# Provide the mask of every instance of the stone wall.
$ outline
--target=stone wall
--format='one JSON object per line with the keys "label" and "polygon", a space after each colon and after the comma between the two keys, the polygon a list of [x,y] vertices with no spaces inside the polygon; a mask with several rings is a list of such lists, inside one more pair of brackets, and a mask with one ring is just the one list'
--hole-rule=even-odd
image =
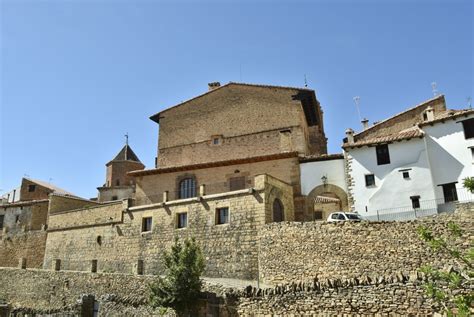
{"label": "stone wall", "polygon": [[43,263],[47,235],[46,231],[38,231],[29,231],[13,234],[15,235],[0,235],[0,267],[18,267],[21,258],[24,258],[26,262],[26,267],[31,268],[41,268]]}
{"label": "stone wall", "polygon": [[275,223],[267,225],[259,231],[259,248],[260,278],[266,282],[273,283],[278,283],[309,279],[316,277],[333,277],[348,278],[366,275],[382,275],[400,270],[413,271],[424,265],[429,264],[440,267],[450,264],[448,256],[441,256],[430,249],[419,237],[417,231],[417,226],[424,225],[431,229],[435,234],[449,235],[446,225],[450,220],[455,220],[464,231],[464,237],[457,241],[461,249],[465,249],[473,240],[474,223],[472,219],[472,212],[460,212],[452,215],[422,218],[416,221],[396,222],[329,223],[323,222],[289,223]]}
{"label": "stone wall", "polygon": [[76,197],[62,195],[52,193],[49,198],[49,214],[53,214],[57,212],[61,212],[94,206],[101,205],[97,202],[96,202]]}
{"label": "stone wall", "polygon": [[106,204],[89,207],[85,209],[81,209],[58,212],[49,215],[48,224],[48,231],[65,230],[69,229],[93,226],[110,225],[122,222],[122,216],[123,212],[128,206],[128,200],[118,201]]}
{"label": "stone wall", "polygon": [[[341,279],[333,278],[321,280],[316,279],[310,282],[297,282],[262,290],[248,287],[244,295],[240,297],[238,308],[238,316],[318,316],[322,315],[353,316],[383,316],[394,315],[398,316],[417,315],[428,316],[443,309],[431,299],[426,297],[423,287],[424,277],[416,272],[405,274],[399,272],[392,275],[364,277],[349,279]],[[466,289],[462,291],[466,294],[470,291]]]}
{"label": "stone wall", "polygon": [[[289,220],[293,220],[292,209],[292,187],[267,175],[256,176],[254,189],[217,194],[144,206],[130,207],[124,213],[121,222],[106,222],[110,218],[105,208],[112,208],[115,216],[121,205],[113,204],[81,211],[50,215],[50,224],[44,264],[44,268],[52,268],[57,259],[61,261],[61,269],[68,270],[91,271],[92,260],[97,260],[98,271],[133,273],[141,265],[146,274],[163,272],[162,252],[170,249],[175,237],[195,237],[202,248],[207,262],[205,276],[253,279],[257,278],[258,262],[258,246],[257,239],[260,228],[267,222],[272,221],[268,218],[270,205],[266,200],[280,198],[286,211],[285,217]],[[229,224],[216,224],[216,208],[229,207]],[[187,213],[187,227],[177,228],[178,214]],[[143,232],[143,218],[152,218],[152,230]]]}
{"label": "stone wall", "polygon": [[[309,90],[294,89],[234,84],[230,84],[209,93],[190,100],[175,107],[162,111],[159,118],[160,130],[158,158],[158,165],[162,167],[173,165],[183,165],[217,161],[269,154],[289,151],[289,148],[302,153],[309,154],[310,148],[316,154],[326,153],[326,140],[322,126],[322,116],[316,100],[312,103],[315,119],[318,124],[309,129],[302,104],[295,96],[305,92],[309,94]],[[214,137],[222,138],[220,144],[214,145],[212,141]]]}

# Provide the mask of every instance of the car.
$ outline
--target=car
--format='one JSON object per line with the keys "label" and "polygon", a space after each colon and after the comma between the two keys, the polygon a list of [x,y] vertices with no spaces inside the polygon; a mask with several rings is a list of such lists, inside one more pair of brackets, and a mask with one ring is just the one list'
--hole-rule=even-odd
{"label": "car", "polygon": [[328,216],[327,221],[328,222],[339,222],[348,221],[359,222],[363,220],[363,218],[358,214],[359,213],[338,211],[339,212],[333,212]]}

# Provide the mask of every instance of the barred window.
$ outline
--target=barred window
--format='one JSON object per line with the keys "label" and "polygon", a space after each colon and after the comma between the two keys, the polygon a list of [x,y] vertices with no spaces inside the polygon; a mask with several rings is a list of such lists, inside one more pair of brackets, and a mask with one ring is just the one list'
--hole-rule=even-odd
{"label": "barred window", "polygon": [[196,197],[196,184],[194,178],[186,178],[182,180],[181,180],[179,184],[179,198],[182,199],[194,197]]}

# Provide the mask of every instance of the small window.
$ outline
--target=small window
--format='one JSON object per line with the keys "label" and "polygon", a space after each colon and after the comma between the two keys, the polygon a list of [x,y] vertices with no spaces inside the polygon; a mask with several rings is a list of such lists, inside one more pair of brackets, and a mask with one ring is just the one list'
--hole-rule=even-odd
{"label": "small window", "polygon": [[35,192],[36,188],[36,185],[28,185],[28,192]]}
{"label": "small window", "polygon": [[410,198],[412,202],[412,208],[415,209],[419,209],[420,207],[420,196],[411,196]]}
{"label": "small window", "polygon": [[423,112],[423,121],[427,121],[428,119],[428,117],[427,112]]}
{"label": "small window", "polygon": [[230,191],[245,189],[245,182],[246,180],[244,176],[242,177],[233,177],[229,179],[229,183]]}
{"label": "small window", "polygon": [[382,144],[384,145],[380,145],[376,146],[376,152],[377,160],[377,164],[380,165],[390,164],[390,160],[389,149],[388,144]]}
{"label": "small window", "polygon": [[339,213],[335,213],[331,215],[331,219],[339,219]]}
{"label": "small window", "polygon": [[116,186],[120,186],[120,180],[117,179],[116,182]]}
{"label": "small window", "polygon": [[323,212],[321,211],[314,211],[314,220],[322,220],[323,218]]}
{"label": "small window", "polygon": [[4,215],[0,215],[0,229],[4,228],[3,227],[4,219]]}
{"label": "small window", "polygon": [[402,174],[404,179],[410,179],[409,171],[404,171]]}
{"label": "small window", "polygon": [[374,174],[367,174],[366,176],[365,174],[365,179],[366,187],[367,187],[375,186],[375,178]]}
{"label": "small window", "polygon": [[473,161],[474,161],[474,147],[472,148],[471,149],[471,153]]}
{"label": "small window", "polygon": [[17,215],[15,217],[15,223],[19,223],[20,221],[20,217],[21,216]]}
{"label": "small window", "polygon": [[187,213],[178,213],[177,216],[177,228],[183,228],[187,227]]}
{"label": "small window", "polygon": [[218,138],[213,138],[213,144],[215,145],[219,145],[220,143],[220,139]]}
{"label": "small window", "polygon": [[474,138],[474,118],[470,119],[462,121],[465,136],[465,140],[466,139]]}
{"label": "small window", "polygon": [[113,201],[118,200],[118,196],[112,196],[112,199]]}
{"label": "small window", "polygon": [[152,229],[152,217],[146,217],[142,219],[142,232],[150,232]]}
{"label": "small window", "polygon": [[196,197],[196,183],[194,179],[195,178],[186,178],[182,180],[181,180],[179,184],[179,198],[182,199],[194,197]]}
{"label": "small window", "polygon": [[217,208],[216,211],[216,223],[217,225],[230,223],[229,222],[229,208],[227,207],[223,207],[221,208]]}

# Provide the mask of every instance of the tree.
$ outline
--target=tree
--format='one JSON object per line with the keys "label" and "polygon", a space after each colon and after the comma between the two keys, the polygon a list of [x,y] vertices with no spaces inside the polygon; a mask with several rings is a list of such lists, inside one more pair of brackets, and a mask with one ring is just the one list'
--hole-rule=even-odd
{"label": "tree", "polygon": [[472,193],[474,193],[474,177],[468,177],[463,179],[463,186]]}
{"label": "tree", "polygon": [[474,303],[474,294],[468,290],[472,289],[474,274],[473,268],[474,254],[474,248],[470,247],[468,250],[463,252],[453,245],[455,240],[462,237],[463,232],[458,225],[453,222],[449,222],[447,226],[449,234],[448,238],[440,237],[435,236],[427,227],[423,226],[418,227],[418,232],[422,240],[428,243],[432,249],[440,254],[445,254],[452,258],[454,263],[456,263],[456,267],[452,267],[447,270],[442,270],[436,269],[430,266],[425,266],[420,269],[426,275],[428,279],[424,286],[427,295],[432,298],[441,305],[448,316],[471,316],[471,308]]}
{"label": "tree", "polygon": [[164,278],[158,277],[150,286],[151,295],[150,296],[150,304],[154,307],[170,307],[176,310],[178,313],[183,315],[191,311],[195,306],[199,298],[202,284],[200,277],[205,267],[204,260],[201,250],[194,238],[189,239],[185,239],[183,244],[176,238],[170,252],[165,252],[163,258],[166,269],[166,274]]}

